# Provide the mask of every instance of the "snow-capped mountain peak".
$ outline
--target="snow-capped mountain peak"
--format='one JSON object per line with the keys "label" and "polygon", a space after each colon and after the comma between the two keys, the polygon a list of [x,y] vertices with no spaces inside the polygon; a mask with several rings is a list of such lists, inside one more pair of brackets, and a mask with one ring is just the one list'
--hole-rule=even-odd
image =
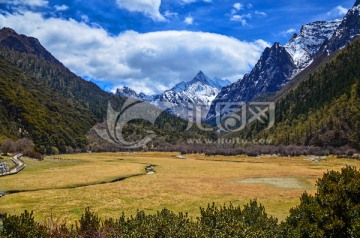
{"label": "snow-capped mountain peak", "polygon": [[126,86],[122,87],[124,88],[119,88],[116,90],[116,94],[119,95],[132,98],[137,99],[139,99],[139,95],[133,90],[130,88]]}
{"label": "snow-capped mountain peak", "polygon": [[207,113],[210,108],[212,102],[216,97],[220,91],[222,87],[231,84],[228,80],[224,80],[216,78],[211,79],[207,76],[201,71],[190,81],[188,82],[181,82],[171,89],[164,92],[164,93],[157,96],[155,98],[151,103],[158,106],[158,107],[163,108],[171,104],[172,108],[172,113],[181,117],[188,119],[188,109],[189,105],[195,106],[199,108],[202,112],[201,119],[205,119]]}
{"label": "snow-capped mountain peak", "polygon": [[197,75],[191,81],[187,82],[181,82],[171,89],[173,91],[180,92],[178,93],[190,90],[194,90],[195,86],[201,86],[199,87],[208,86],[218,89],[219,90],[222,88],[231,84],[231,82],[227,80],[225,80],[218,78],[214,78],[212,79],[207,76],[201,71],[199,71]]}
{"label": "snow-capped mountain peak", "polygon": [[172,113],[185,119],[188,119],[189,110],[189,105],[196,106],[202,111],[201,119],[205,118],[212,102],[220,91],[222,87],[230,85],[230,81],[217,78],[211,79],[200,70],[197,75],[189,82],[182,82],[176,85],[171,90],[167,90],[160,94],[152,96],[147,96],[144,94],[138,94],[129,88],[125,87],[117,90],[117,94],[124,96],[146,101],[156,106],[165,110],[166,109]]}
{"label": "snow-capped mountain peak", "polygon": [[342,20],[336,20],[332,21],[318,21],[304,25],[303,25],[301,29],[300,34],[294,35],[290,41],[284,46],[289,54],[292,56],[294,63],[297,67],[297,71],[300,71],[308,66],[312,61],[322,45],[326,40],[330,39],[340,24]]}
{"label": "snow-capped mountain peak", "polygon": [[203,84],[210,84],[210,81],[208,77],[200,70],[197,75],[196,75],[192,81],[190,81],[190,84],[193,83],[199,82]]}

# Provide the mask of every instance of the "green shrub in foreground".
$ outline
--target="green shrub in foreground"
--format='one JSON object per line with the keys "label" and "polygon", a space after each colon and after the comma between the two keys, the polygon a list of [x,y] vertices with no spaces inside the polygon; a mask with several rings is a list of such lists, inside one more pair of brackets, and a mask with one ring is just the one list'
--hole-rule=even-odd
{"label": "green shrub in foreground", "polygon": [[287,237],[360,237],[360,172],[356,168],[346,167],[339,172],[331,171],[325,174],[322,179],[319,179],[317,183],[317,192],[315,196],[311,196],[305,193],[302,195],[300,205],[290,210],[290,215],[282,225],[284,233]]}

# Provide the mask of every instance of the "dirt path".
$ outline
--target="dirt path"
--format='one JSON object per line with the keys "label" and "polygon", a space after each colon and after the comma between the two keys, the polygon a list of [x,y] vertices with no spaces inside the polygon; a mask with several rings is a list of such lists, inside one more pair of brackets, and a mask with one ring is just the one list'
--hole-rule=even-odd
{"label": "dirt path", "polygon": [[[22,161],[19,159],[24,155],[20,153],[15,155],[10,158],[16,166],[11,170],[6,173],[0,174],[0,177],[3,176],[11,175],[16,174],[23,170],[26,166],[26,164]],[[4,196],[8,193],[0,191],[0,197]]]}
{"label": "dirt path", "polygon": [[27,165],[20,160],[20,158],[24,155],[20,153],[15,155],[10,158],[16,166],[11,170],[6,173],[1,174],[0,176],[4,176],[16,174],[23,170],[26,166]]}

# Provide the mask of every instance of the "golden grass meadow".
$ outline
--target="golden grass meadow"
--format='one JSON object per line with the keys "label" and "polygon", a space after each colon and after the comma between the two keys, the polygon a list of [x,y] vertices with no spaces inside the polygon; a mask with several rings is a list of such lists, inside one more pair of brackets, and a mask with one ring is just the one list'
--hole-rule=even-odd
{"label": "golden grass meadow", "polygon": [[[0,198],[0,212],[5,212],[11,214],[19,214],[25,210],[34,210],[36,220],[43,221],[51,216],[57,220],[71,222],[80,217],[87,206],[102,217],[119,217],[123,211],[128,216],[135,214],[137,210],[143,210],[148,213],[153,213],[165,207],[176,212],[186,212],[195,219],[199,214],[199,207],[204,207],[213,202],[219,205],[230,202],[236,205],[243,205],[252,199],[256,199],[265,206],[267,212],[281,220],[285,219],[290,209],[299,203],[299,198],[304,191],[314,195],[316,191],[315,183],[327,170],[339,170],[347,165],[359,167],[360,161],[330,157],[319,158],[317,163],[311,160],[311,156],[293,157],[283,157],[269,156],[255,157],[239,156],[227,157],[223,156],[187,155],[179,159],[177,153],[165,153],[149,152],[147,153],[105,153],[62,155],[46,157],[44,161],[39,161],[23,158],[27,166],[21,173],[0,178],[0,191],[18,191]],[[155,174],[146,175],[144,168],[149,164],[154,165]],[[116,182],[110,182],[122,178],[126,178]]]}

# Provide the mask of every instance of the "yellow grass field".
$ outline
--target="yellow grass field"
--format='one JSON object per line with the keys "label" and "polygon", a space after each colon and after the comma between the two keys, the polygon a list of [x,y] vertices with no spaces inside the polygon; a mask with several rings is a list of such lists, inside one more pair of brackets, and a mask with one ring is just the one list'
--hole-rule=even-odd
{"label": "yellow grass field", "polygon": [[[36,161],[23,158],[27,166],[20,174],[0,178],[0,191],[21,191],[0,198],[0,211],[12,214],[18,214],[25,210],[33,210],[37,220],[43,221],[51,215],[58,220],[72,222],[80,217],[84,210],[88,206],[102,217],[119,217],[123,211],[128,216],[135,214],[137,209],[144,210],[148,213],[153,213],[165,207],[177,212],[187,212],[194,218],[199,215],[199,206],[204,207],[213,202],[219,205],[226,203],[244,204],[255,198],[266,207],[268,213],[282,220],[287,216],[290,208],[298,204],[300,195],[306,190],[311,194],[315,193],[315,183],[327,170],[339,170],[346,165],[350,165],[359,167],[360,161],[330,157],[319,159],[318,164],[310,160],[311,156],[305,157],[280,157],[266,156],[253,158],[244,156],[225,157],[221,156],[187,155],[182,159],[177,158],[178,153],[162,153],[151,152],[147,153],[111,153],[60,155],[55,157],[48,157],[43,161]],[[156,174],[146,175],[144,167],[151,164],[155,166]],[[110,182],[120,178],[127,178],[117,182]]]}

